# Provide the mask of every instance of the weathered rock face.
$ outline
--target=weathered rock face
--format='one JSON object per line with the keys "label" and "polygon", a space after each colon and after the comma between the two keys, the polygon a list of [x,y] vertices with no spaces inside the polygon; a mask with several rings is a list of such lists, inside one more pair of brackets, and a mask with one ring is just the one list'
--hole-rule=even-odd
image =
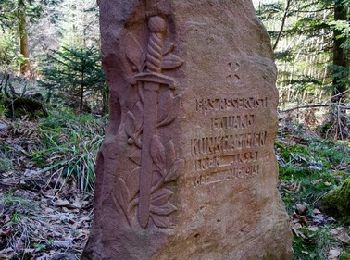
{"label": "weathered rock face", "polygon": [[278,94],[275,86],[276,70],[267,33],[257,19],[251,1],[243,0],[165,0],[151,1],[129,0],[100,1],[103,61],[110,89],[110,121],[104,144],[97,158],[96,175],[95,218],[92,234],[83,254],[82,259],[291,259],[291,234],[288,227],[287,218],[277,191],[277,165],[273,147],[277,126],[277,112]]}

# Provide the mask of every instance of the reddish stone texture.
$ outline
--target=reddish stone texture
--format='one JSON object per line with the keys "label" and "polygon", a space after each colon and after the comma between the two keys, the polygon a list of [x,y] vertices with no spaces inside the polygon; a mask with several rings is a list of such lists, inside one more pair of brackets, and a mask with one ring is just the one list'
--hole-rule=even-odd
{"label": "reddish stone texture", "polygon": [[229,1],[219,0],[182,0],[164,1],[111,0],[100,1],[101,27],[103,62],[110,90],[110,120],[104,143],[98,155],[96,165],[95,215],[92,232],[81,259],[282,259],[291,259],[291,237],[286,214],[277,191],[277,165],[273,150],[277,126],[277,112],[278,94],[275,86],[276,70],[272,57],[272,51],[267,33],[256,17],[252,2],[244,0]]}

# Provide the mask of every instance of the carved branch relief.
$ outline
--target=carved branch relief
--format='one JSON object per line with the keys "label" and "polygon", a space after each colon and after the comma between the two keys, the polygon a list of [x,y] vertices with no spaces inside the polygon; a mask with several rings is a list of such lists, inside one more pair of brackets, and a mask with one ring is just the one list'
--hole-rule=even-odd
{"label": "carved branch relief", "polygon": [[[169,215],[178,209],[169,201],[173,193],[167,185],[178,178],[179,169],[183,166],[184,161],[176,156],[173,140],[162,140],[158,130],[169,125],[177,118],[175,106],[180,98],[173,93],[176,87],[174,79],[163,74],[162,71],[179,68],[183,63],[182,59],[174,54],[175,45],[171,44],[167,50],[164,49],[168,25],[168,21],[158,16],[148,18],[148,28],[149,34],[147,46],[144,50],[134,35],[130,34],[129,38],[132,43],[133,47],[126,55],[134,75],[131,79],[130,87],[137,89],[138,101],[131,107],[126,116],[125,131],[127,135],[130,153],[129,158],[136,167],[124,178],[119,178],[118,190],[114,198],[116,204],[122,211],[129,225],[133,225],[133,212],[137,212],[137,219],[140,226],[145,229],[153,223],[156,228],[173,228]],[[160,97],[161,88],[164,94]]]}

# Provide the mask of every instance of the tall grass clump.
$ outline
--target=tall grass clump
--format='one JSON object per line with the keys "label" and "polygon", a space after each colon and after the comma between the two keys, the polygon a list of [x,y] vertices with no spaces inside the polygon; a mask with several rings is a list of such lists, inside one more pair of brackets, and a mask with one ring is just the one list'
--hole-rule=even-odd
{"label": "tall grass clump", "polygon": [[68,108],[62,108],[49,111],[49,117],[42,119],[39,123],[39,127],[41,139],[41,146],[31,154],[33,161],[46,172],[48,171],[52,172],[52,177],[59,175],[66,181],[74,177],[81,191],[87,191],[92,189],[95,178],[94,173],[94,163],[97,152],[103,140],[106,118],[97,118],[89,114],[82,114],[78,115]]}

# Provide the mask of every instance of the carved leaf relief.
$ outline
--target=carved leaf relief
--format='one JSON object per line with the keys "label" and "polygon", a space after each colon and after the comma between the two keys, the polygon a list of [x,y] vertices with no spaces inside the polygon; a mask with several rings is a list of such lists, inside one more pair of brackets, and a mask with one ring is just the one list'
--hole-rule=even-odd
{"label": "carved leaf relief", "polygon": [[134,144],[138,147],[141,148],[141,137],[143,125],[143,117],[142,119],[143,108],[142,104],[139,100],[133,108],[133,113],[131,110],[127,112],[125,128],[125,130],[129,138],[129,144]]}
{"label": "carved leaf relief", "polygon": [[130,226],[130,222],[128,210],[128,205],[129,191],[127,186],[124,180],[120,178],[118,180],[119,184],[115,194],[114,193],[113,199],[115,204],[119,205],[119,207],[122,211],[124,216]]}
{"label": "carved leaf relief", "polygon": [[139,150],[135,150],[129,157],[132,162],[139,166],[141,166],[141,151]]}
{"label": "carved leaf relief", "polygon": [[169,165],[171,166],[174,162],[176,160],[175,147],[174,143],[171,141],[169,141],[166,145],[166,157],[168,167]]}
{"label": "carved leaf relief", "polygon": [[170,168],[170,169],[166,177],[165,176],[165,181],[168,182],[173,181],[177,179],[178,179],[179,175],[179,169],[181,169],[182,168],[184,164],[184,160],[183,159],[180,159],[176,160]]}
{"label": "carved leaf relief", "polygon": [[174,143],[171,141],[169,141],[166,147],[167,163],[167,173],[164,180],[165,180],[165,182],[175,181],[179,176],[179,170],[183,167],[184,163],[184,160],[182,159],[176,159],[175,148]]}
{"label": "carved leaf relief", "polygon": [[165,49],[165,50],[162,55],[163,55],[163,57],[168,55],[168,54],[172,52],[176,49],[176,45],[173,43],[172,43],[166,48]]}
{"label": "carved leaf relief", "polygon": [[184,62],[179,56],[173,54],[169,54],[165,56],[164,55],[161,66],[164,69],[175,69],[181,67]]}
{"label": "carved leaf relief", "polygon": [[141,45],[137,39],[136,39],[132,33],[129,33],[127,36],[126,56],[127,56],[129,62],[131,63],[132,69],[135,72],[141,72],[143,69],[145,58],[145,54]]}
{"label": "carved leaf relief", "polygon": [[133,136],[136,128],[135,125],[135,119],[136,121],[134,114],[130,111],[128,111],[127,116],[125,128],[125,130],[128,136],[131,137]]}
{"label": "carved leaf relief", "polygon": [[165,147],[163,145],[160,140],[159,136],[155,135],[154,134],[151,144],[151,154],[153,161],[158,169],[161,170],[165,169],[166,161]]}
{"label": "carved leaf relief", "polygon": [[155,206],[160,206],[168,203],[169,200],[171,195],[174,193],[168,189],[164,189],[166,188],[159,190],[153,194],[152,195],[151,200],[151,204]]}
{"label": "carved leaf relief", "polygon": [[150,210],[150,212],[156,215],[161,216],[168,216],[172,213],[178,209],[173,205],[169,203],[167,203],[161,206],[157,206],[151,205]]}
{"label": "carved leaf relief", "polygon": [[133,169],[130,174],[127,175],[126,183],[128,183],[129,197],[129,202],[134,199],[139,191],[139,178],[141,171],[141,167],[136,167],[138,168]]}
{"label": "carved leaf relief", "polygon": [[165,229],[172,228],[173,224],[171,222],[169,217],[160,216],[152,214],[150,216],[154,223],[156,227],[157,227],[161,229]]}
{"label": "carved leaf relief", "polygon": [[177,115],[177,111],[176,107],[179,102],[180,98],[180,96],[178,95],[174,97],[170,94],[166,95],[162,95],[160,98],[159,103],[160,108],[159,111],[160,116],[159,117],[157,126],[158,128],[166,126],[173,122],[176,119]]}

